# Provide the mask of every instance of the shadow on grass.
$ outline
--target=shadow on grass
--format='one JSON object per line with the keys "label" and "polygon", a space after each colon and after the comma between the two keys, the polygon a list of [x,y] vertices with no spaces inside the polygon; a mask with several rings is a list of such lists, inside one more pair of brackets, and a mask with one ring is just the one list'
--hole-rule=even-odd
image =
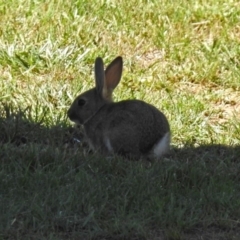
{"label": "shadow on grass", "polygon": [[31,115],[31,108],[15,111],[10,105],[5,105],[0,111],[0,144],[12,144],[16,146],[26,145],[35,143],[36,144],[44,144],[52,146],[63,146],[66,144],[72,144],[77,143],[77,138],[82,138],[82,134],[76,132],[73,127],[68,127],[65,123],[61,123],[57,125],[52,126],[43,126],[46,121],[45,113],[41,113],[42,117],[38,117],[36,122]]}
{"label": "shadow on grass", "polygon": [[24,239],[36,238],[47,239],[222,239],[239,237],[240,215],[240,146],[207,145],[198,147],[189,146],[179,149],[174,149],[159,163],[132,162],[119,158],[106,159],[92,154],[88,154],[83,145],[77,140],[82,139],[82,134],[65,123],[53,126],[43,126],[46,121],[44,114],[42,119],[35,121],[31,118],[30,109],[23,111],[14,111],[10,106],[6,106],[1,109],[0,116],[0,154],[1,164],[0,175],[1,179],[0,212],[0,238],[7,239],[15,238]]}

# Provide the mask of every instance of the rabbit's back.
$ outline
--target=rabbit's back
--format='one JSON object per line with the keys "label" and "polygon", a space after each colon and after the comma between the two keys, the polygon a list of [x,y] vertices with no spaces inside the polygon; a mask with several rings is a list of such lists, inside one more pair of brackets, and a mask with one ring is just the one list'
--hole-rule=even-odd
{"label": "rabbit's back", "polygon": [[138,158],[141,156],[150,154],[154,147],[163,139],[166,134],[170,134],[170,129],[169,124],[164,114],[158,110],[158,109],[151,105],[139,100],[127,100],[119,102],[106,104],[96,113],[94,117],[87,122],[84,127],[85,127],[86,134],[93,147],[101,150],[107,153],[111,152],[133,157],[134,158]]}

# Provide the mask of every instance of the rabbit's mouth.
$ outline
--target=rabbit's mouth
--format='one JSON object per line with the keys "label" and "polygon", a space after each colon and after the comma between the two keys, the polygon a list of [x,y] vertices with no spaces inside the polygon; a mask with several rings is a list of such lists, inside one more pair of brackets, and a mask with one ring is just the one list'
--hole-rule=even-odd
{"label": "rabbit's mouth", "polygon": [[71,118],[69,117],[70,120],[76,124],[78,124],[82,125],[82,123],[79,119],[75,118]]}
{"label": "rabbit's mouth", "polygon": [[82,124],[82,123],[79,119],[77,115],[73,110],[72,112],[70,108],[67,113],[68,116],[71,121],[77,124]]}
{"label": "rabbit's mouth", "polygon": [[81,124],[79,125],[83,124],[77,119],[73,119],[75,120],[69,119],[76,124]]}

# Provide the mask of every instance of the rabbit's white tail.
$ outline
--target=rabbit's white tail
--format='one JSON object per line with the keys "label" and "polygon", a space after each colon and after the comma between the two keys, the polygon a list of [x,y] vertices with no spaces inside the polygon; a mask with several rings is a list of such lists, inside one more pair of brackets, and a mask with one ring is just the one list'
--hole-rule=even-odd
{"label": "rabbit's white tail", "polygon": [[168,133],[167,133],[157,142],[153,148],[152,153],[154,157],[154,158],[158,159],[168,151],[170,146],[171,135],[169,131]]}

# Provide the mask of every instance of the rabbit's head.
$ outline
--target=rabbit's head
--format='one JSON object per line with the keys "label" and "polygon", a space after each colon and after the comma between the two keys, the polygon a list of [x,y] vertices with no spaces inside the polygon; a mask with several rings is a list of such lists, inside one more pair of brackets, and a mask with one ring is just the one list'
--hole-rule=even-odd
{"label": "rabbit's head", "polygon": [[112,101],[112,93],[115,88],[118,84],[121,78],[123,64],[122,57],[118,57],[113,60],[108,66],[104,72],[104,64],[102,58],[98,57],[95,61],[94,74],[95,72],[95,87],[81,94],[75,99],[67,113],[70,120],[77,123],[82,124],[86,123],[89,119],[93,117],[102,106]]}

